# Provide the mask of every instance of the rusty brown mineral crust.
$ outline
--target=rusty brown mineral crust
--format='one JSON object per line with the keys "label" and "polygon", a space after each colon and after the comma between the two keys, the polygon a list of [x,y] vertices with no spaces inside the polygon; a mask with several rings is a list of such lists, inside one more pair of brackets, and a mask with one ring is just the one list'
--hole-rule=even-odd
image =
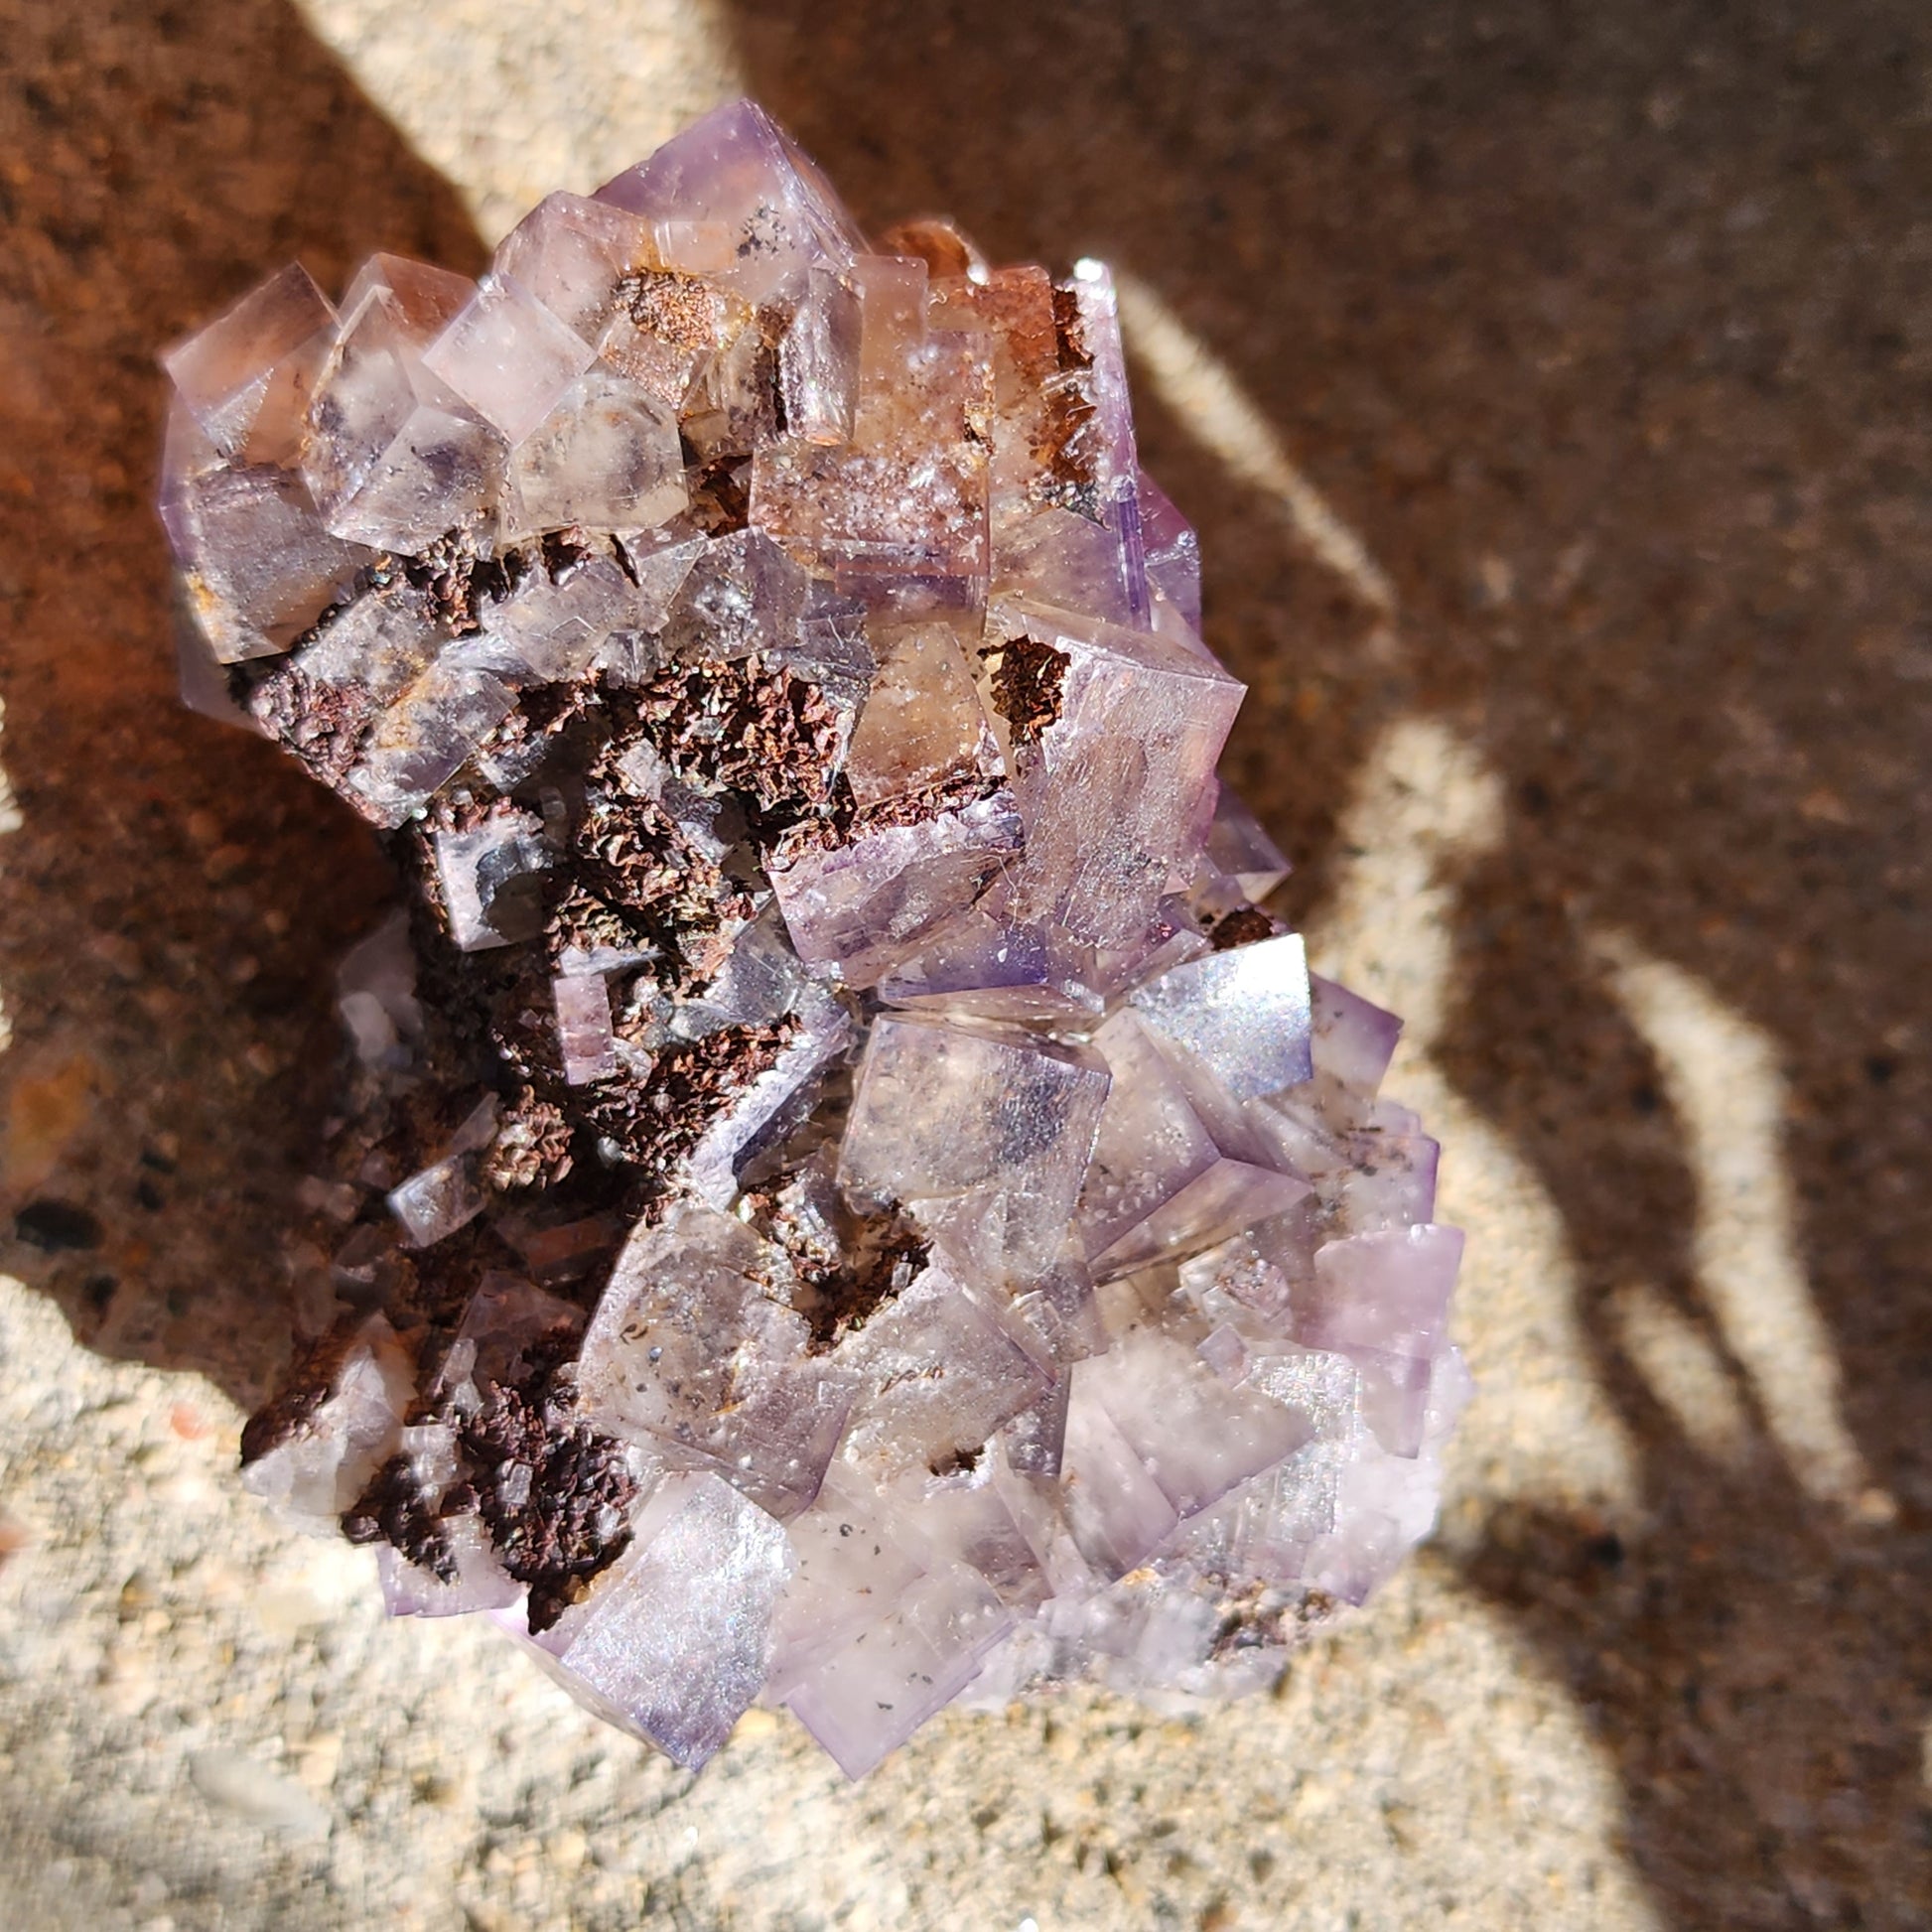
{"label": "rusty brown mineral crust", "polygon": [[1022,634],[983,646],[979,656],[990,672],[990,694],[994,710],[1009,723],[1016,745],[1034,744],[1059,718],[1068,656],[1046,642]]}

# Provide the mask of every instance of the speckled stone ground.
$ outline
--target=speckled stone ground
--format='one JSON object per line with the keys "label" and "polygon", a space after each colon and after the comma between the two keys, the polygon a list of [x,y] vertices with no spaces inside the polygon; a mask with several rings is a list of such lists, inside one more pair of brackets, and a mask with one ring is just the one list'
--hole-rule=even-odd
{"label": "speckled stone ground", "polygon": [[[0,1883],[22,1926],[823,1927],[1904,1927],[1932,1921],[1932,1441],[1925,990],[1932,968],[1924,780],[1932,680],[1932,22],[1918,5],[1296,6],[1151,0],[1033,7],[870,0],[0,0]],[[1302,867],[1285,897],[1325,960],[1413,1015],[1399,1080],[1449,1141],[1445,1208],[1472,1234],[1460,1327],[1480,1377],[1439,1542],[1377,1605],[1301,1656],[1278,1699],[1176,1723],[1105,1699],[947,1719],[854,1791],[782,1721],[756,1719],[696,1783],[597,1728],[482,1632],[380,1624],[360,1555],[282,1538],[231,1483],[236,1425],[287,1349],[274,1237],[329,1084],[329,968],[382,881],[359,836],[290,765],[172,708],[165,561],[148,506],[164,343],[293,253],[333,284],[376,246],[465,266],[543,188],[592,184],[729,90],[765,98],[873,219],[943,207],[1006,258],[1105,254],[1126,273],[1147,456],[1206,537],[1211,639],[1253,688],[1232,763]]]}

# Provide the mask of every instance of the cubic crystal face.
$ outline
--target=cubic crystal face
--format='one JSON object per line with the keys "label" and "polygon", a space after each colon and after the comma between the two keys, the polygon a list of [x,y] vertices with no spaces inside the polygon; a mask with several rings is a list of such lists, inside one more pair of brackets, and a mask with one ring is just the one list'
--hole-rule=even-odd
{"label": "cubic crystal face", "polygon": [[955,1697],[1011,1698],[1083,1676],[1161,1700],[1237,1694],[1273,1680],[1301,1628],[1368,1592],[1433,1523],[1444,1440],[1469,1388],[1447,1325],[1461,1237],[1432,1221],[1437,1151],[1412,1114],[1377,1096],[1399,1023],[1308,970],[1301,942],[1259,906],[1288,864],[1214,770],[1243,692],[1201,642],[1195,533],[1138,465],[1113,287],[1104,269],[992,268],[945,222],[909,222],[875,247],[769,117],[743,102],[719,110],[591,198],[552,195],[505,240],[481,283],[380,255],[335,306],[290,268],[167,358],[177,389],[162,505],[196,631],[185,678],[196,703],[253,722],[377,829],[413,898],[344,962],[350,1086],[301,1251],[341,1310],[244,1436],[245,1482],[298,1523],[374,1545],[394,1614],[492,1616],[593,1709],[697,1767],[757,1699],[785,1706],[857,1777]]}

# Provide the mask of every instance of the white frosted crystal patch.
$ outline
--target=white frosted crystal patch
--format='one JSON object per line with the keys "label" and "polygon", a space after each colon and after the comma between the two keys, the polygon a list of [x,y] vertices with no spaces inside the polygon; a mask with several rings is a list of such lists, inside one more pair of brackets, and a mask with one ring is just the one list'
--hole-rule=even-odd
{"label": "white frosted crystal patch", "polygon": [[413,1391],[411,1364],[388,1321],[379,1314],[370,1316],[353,1332],[329,1378],[326,1396],[312,1413],[294,1423],[270,1449],[249,1461],[243,1472],[244,1485],[300,1528],[317,1535],[336,1534],[342,1516],[400,1443],[403,1422]]}
{"label": "white frosted crystal patch", "polygon": [[508,813],[470,830],[440,832],[435,836],[436,862],[452,938],[466,952],[514,943],[533,937],[542,924],[542,903],[535,877],[551,863],[552,856],[542,838],[542,819],[527,813]]}
{"label": "white frosted crystal patch", "polygon": [[1131,998],[1135,1010],[1160,1036],[1190,1057],[1236,1099],[1250,1099],[1284,1090],[1311,1077],[1309,980],[1303,943],[1299,935],[1282,935],[1185,963],[1136,989]]}

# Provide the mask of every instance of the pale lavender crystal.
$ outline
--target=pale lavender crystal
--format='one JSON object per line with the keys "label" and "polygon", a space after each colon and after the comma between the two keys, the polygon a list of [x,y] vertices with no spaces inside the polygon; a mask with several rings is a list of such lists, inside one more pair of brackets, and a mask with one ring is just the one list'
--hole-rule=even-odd
{"label": "pale lavender crystal", "polygon": [[998,1284],[1028,1284],[1042,1275],[1069,1246],[1071,1221],[1091,1156],[1111,1077],[1093,1048],[887,1013],[877,1018],[857,1077],[857,1091],[842,1148],[839,1178],[855,1195],[905,1204],[960,1264]]}
{"label": "pale lavender crystal", "polygon": [[1139,479],[1140,514],[1147,572],[1152,589],[1169,599],[1184,621],[1198,630],[1201,619],[1201,584],[1198,536],[1153,478],[1143,471]]}
{"label": "pale lavender crystal", "polygon": [[695,1769],[756,1701],[788,1710],[856,1778],[955,1699],[989,1705],[1083,1678],[1170,1711],[1273,1684],[1299,1629],[1371,1591],[1433,1524],[1445,1446],[1470,1384],[1449,1332],[1461,1236],[1434,1222],[1439,1150],[1413,1113],[1380,1093],[1401,1023],[1308,968],[1301,940],[1263,909],[1289,861],[1215,769],[1244,692],[1201,639],[1199,539],[1139,462],[1117,299],[1106,268],[993,267],[945,221],[913,220],[871,244],[822,177],[759,108],[724,106],[591,197],[551,195],[506,236],[481,282],[377,255],[334,305],[290,268],[165,358],[175,384],[160,506],[181,570],[189,701],[277,741],[373,825],[420,904],[377,925],[342,967],[350,1087],[325,1171],[304,1181],[303,1280],[337,1311],[243,1440],[248,1485],[303,1527],[369,1542],[394,1615],[491,1617],[594,1711]]}
{"label": "pale lavender crystal", "polygon": [[1084,260],[1076,264],[1069,287],[1078,317],[1083,347],[1091,362],[1088,377],[1093,414],[1084,434],[1091,440],[1096,507],[1117,548],[1121,579],[1132,621],[1144,624],[1149,615],[1148,569],[1139,488],[1140,478],[1116,292],[1110,271],[1100,262]]}
{"label": "pale lavender crystal", "polygon": [[1016,787],[1028,830],[1028,847],[1015,879],[1023,909],[1076,946],[1117,947],[1139,939],[1154,916],[1201,793],[1208,783],[1244,690],[1215,665],[1156,635],[1065,612],[1022,604],[995,611],[997,630],[1064,660],[1058,720],[1033,744],[1015,748]]}
{"label": "pale lavender crystal", "polygon": [[1273,1165],[1273,1151],[1261,1136],[1229,1132],[1198,1108],[1134,1010],[1114,1013],[1095,1033],[1094,1042],[1113,1079],[1084,1188],[1079,1216],[1088,1258],[1096,1270],[1110,1276],[1130,1274],[1157,1261],[1180,1259],[1289,1209],[1311,1192],[1308,1181]]}
{"label": "pale lavender crystal", "polygon": [[740,1177],[749,1164],[807,1114],[823,1073],[852,1046],[858,1032],[846,1011],[814,986],[806,986],[782,1012],[797,1028],[768,1068],[753,1077],[732,1104],[713,1121],[688,1157],[687,1170],[691,1191],[714,1206],[728,1206],[739,1190]]}
{"label": "pale lavender crystal", "polygon": [[1072,1446],[1089,1407],[1105,1415],[1140,1467],[1181,1519],[1215,1502],[1241,1481],[1282,1460],[1309,1439],[1306,1418],[1262,1394],[1229,1393],[1183,1336],[1136,1330],[1075,1369],[1069,1423],[1069,1462],[1077,1494],[1083,1458]]}
{"label": "pale lavender crystal", "polygon": [[704,545],[683,580],[663,627],[669,656],[702,654],[729,660],[787,650],[797,637],[811,587],[809,575],[759,531],[747,530],[726,534]]}
{"label": "pale lavender crystal", "polygon": [[500,483],[504,447],[496,431],[427,366],[425,356],[462,313],[474,289],[462,278],[377,256],[345,297],[340,335],[310,402],[301,471],[330,530],[339,537],[412,554],[452,527],[482,522]]}
{"label": "pale lavender crystal", "polygon": [[862,235],[818,170],[759,105],[742,100],[714,111],[601,189],[597,199],[669,227],[669,246],[702,244],[706,227],[717,229],[720,243],[710,256],[691,256],[694,265],[715,266],[719,279],[753,303],[799,297],[815,265],[845,268],[865,247]]}
{"label": "pale lavender crystal", "polygon": [[510,532],[521,537],[564,526],[657,528],[685,509],[688,499],[675,414],[664,403],[637,391],[613,371],[594,368],[564,390],[535,428],[512,450],[505,523]]}
{"label": "pale lavender crystal", "polygon": [[[444,1532],[448,1545],[443,1576],[411,1560],[387,1542],[377,1549],[378,1576],[389,1614],[439,1617],[509,1608],[519,1600],[522,1590],[501,1565],[483,1527],[473,1517],[456,1518]],[[396,1453],[407,1461],[410,1480],[428,1493],[443,1497],[463,1478],[457,1429],[448,1423],[404,1427],[397,1440]]]}
{"label": "pale lavender crystal", "polygon": [[1459,1231],[1428,1224],[1359,1235],[1328,1244],[1316,1252],[1313,1283],[1302,1299],[1294,1321],[1298,1339],[1347,1356],[1361,1370],[1369,1396],[1364,1409],[1381,1445],[1393,1454],[1412,1455],[1419,1450],[1432,1367],[1447,1345],[1445,1323],[1463,1242]]}
{"label": "pale lavender crystal", "polygon": [[546,198],[505,236],[494,257],[493,271],[536,301],[593,347],[601,343],[619,304],[621,283],[626,274],[657,261],[656,235],[651,223],[607,204],[561,191]]}
{"label": "pale lavender crystal", "polygon": [[787,1694],[786,1704],[851,1778],[861,1777],[971,1684],[984,1658],[1012,1627],[1013,1618],[985,1579],[966,1566],[958,1565],[916,1581],[891,1611],[849,1645],[825,1659]]}
{"label": "pale lavender crystal", "polygon": [[408,1068],[413,1044],[421,1035],[422,1015],[414,994],[416,962],[409,945],[406,914],[398,911],[345,956],[338,973],[339,1005],[345,1031],[359,1059],[370,1068],[398,1072]]}
{"label": "pale lavender crystal", "polygon": [[486,1199],[476,1175],[476,1155],[492,1140],[498,1106],[493,1097],[484,1099],[462,1124],[438,1160],[414,1173],[388,1193],[388,1206],[412,1245],[422,1248],[432,1247],[483,1213]]}
{"label": "pale lavender crystal", "polygon": [[924,1533],[929,1513],[908,1496],[855,1481],[832,1489],[788,1527],[795,1565],[795,1587],[779,1615],[777,1651],[767,1691],[785,1703],[850,1776],[861,1776],[970,1683],[985,1656],[1013,1626],[1013,1615],[988,1578],[967,1563],[954,1561]]}
{"label": "pale lavender crystal", "polygon": [[585,1339],[579,1370],[580,1391],[599,1417],[617,1432],[723,1473],[778,1514],[790,1514],[814,1496],[845,1427],[855,1391],[851,1372],[836,1360],[810,1354],[808,1324],[773,1292],[789,1272],[784,1255],[735,1218],[693,1205],[676,1211],[662,1227],[639,1227],[622,1254]]}
{"label": "pale lavender crystal", "polygon": [[[976,1455],[1001,1426],[1038,1401],[1055,1379],[1054,1371],[1034,1358],[1023,1343],[1025,1327],[1004,1314],[996,1299],[974,1292],[942,1262],[923,1268],[842,1350],[862,1379],[846,1443],[846,1455],[859,1465],[886,1473],[947,1466],[963,1455]],[[951,1387],[937,1392],[930,1385],[937,1363]]]}
{"label": "pale lavender crystal", "polygon": [[574,1087],[614,1077],[620,1067],[605,976],[600,971],[558,977],[551,986],[556,1013],[559,1049],[565,1081]]}
{"label": "pale lavender crystal", "polygon": [[778,350],[778,383],[787,433],[808,443],[843,444],[852,437],[859,374],[861,304],[857,293],[829,265],[812,266],[806,294],[780,340]]}
{"label": "pale lavender crystal", "polygon": [[543,420],[595,358],[595,351],[513,280],[486,276],[475,294],[422,354],[422,366],[445,384],[513,446],[521,443]]}
{"label": "pale lavender crystal", "polygon": [[1336,1081],[1357,1092],[1373,1096],[1390,1064],[1401,1030],[1401,1021],[1335,983],[1311,973],[1311,1054],[1315,1075]]}
{"label": "pale lavender crystal", "polygon": [[482,1214],[485,1203],[464,1158],[452,1155],[415,1173],[388,1194],[389,1207],[415,1247],[432,1247]]}
{"label": "pale lavender crystal", "polygon": [[845,984],[865,988],[919,957],[919,938],[954,913],[966,910],[1001,864],[1023,850],[1024,827],[1010,791],[1003,789],[910,824],[884,823],[838,844],[805,843],[794,852],[775,854],[769,870],[773,889],[800,957],[811,965],[833,969]]}
{"label": "pale lavender crystal", "polygon": [[349,585],[368,560],[370,552],[332,533],[325,525],[300,474],[277,465],[229,465],[180,401],[171,417],[164,459],[164,515],[181,569],[184,600],[213,659],[222,664],[276,654],[293,644]]}
{"label": "pale lavender crystal", "polygon": [[559,582],[536,574],[490,609],[481,636],[454,643],[448,655],[493,671],[513,685],[567,680],[587,673],[614,632],[631,627],[639,619],[639,592],[629,576],[614,559],[596,557]]}
{"label": "pale lavender crystal", "polygon": [[285,464],[298,454],[309,399],[333,343],[336,314],[303,268],[293,264],[248,295],[227,314],[162,358],[181,398],[206,435],[224,458],[251,464]]}
{"label": "pale lavender crystal", "polygon": [[783,1529],[745,1495],[715,1475],[669,1476],[646,1503],[633,1555],[600,1579],[588,1598],[535,1640],[567,1687],[655,1744],[679,1764],[695,1770],[714,1754],[766,1680],[771,1650],[771,1621],[791,1565]]}
{"label": "pale lavender crystal", "polygon": [[755,457],[752,481],[752,519],[788,548],[823,560],[838,585],[874,600],[909,606],[981,602],[988,576],[988,461],[976,428],[992,402],[992,366],[971,337],[928,335],[926,265],[889,257],[863,256],[851,266],[858,293],[860,336],[850,443],[836,447],[800,436],[771,439]]}
{"label": "pale lavender crystal", "polygon": [[515,690],[492,671],[462,661],[454,649],[436,657],[378,718],[360,744],[341,788],[344,796],[375,825],[392,829],[412,817],[476,753],[486,736],[515,706]]}
{"label": "pale lavender crystal", "polygon": [[1286,858],[1236,794],[1217,783],[1194,888],[1213,913],[1223,914],[1244,904],[1260,904],[1285,881],[1291,868]]}
{"label": "pale lavender crystal", "polygon": [[523,1591],[497,1561],[485,1533],[473,1522],[463,1522],[452,1532],[453,1558],[458,1575],[448,1583],[409,1561],[387,1543],[377,1549],[377,1571],[385,1608],[391,1616],[443,1617],[513,1608]]}
{"label": "pale lavender crystal", "polygon": [[413,1391],[412,1366],[387,1319],[376,1313],[353,1327],[320,1377],[324,1398],[295,1428],[249,1461],[243,1473],[246,1486],[302,1528],[317,1534],[333,1534],[342,1515],[400,1442],[403,1422]]}

